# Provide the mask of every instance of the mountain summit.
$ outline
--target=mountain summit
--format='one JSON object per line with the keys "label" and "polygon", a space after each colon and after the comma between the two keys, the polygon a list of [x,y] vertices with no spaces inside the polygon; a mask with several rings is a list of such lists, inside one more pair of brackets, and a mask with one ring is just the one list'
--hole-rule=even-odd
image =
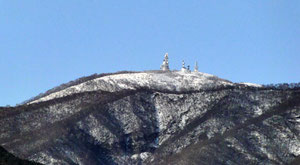
{"label": "mountain summit", "polygon": [[291,87],[283,88],[245,83],[234,83],[209,74],[193,71],[169,71],[166,60],[160,71],[131,72],[122,72],[111,74],[94,75],[76,80],[53,89],[30,100],[19,106],[7,108],[0,108],[0,145],[17,157],[45,164],[77,164],[84,165],[103,164],[107,165],[124,164],[175,164],[184,165],[199,164],[203,165],[222,164],[234,165],[247,164],[278,164],[299,163],[300,149],[300,87]]}
{"label": "mountain summit", "polygon": [[147,71],[145,72],[123,73],[118,73],[105,76],[97,78],[75,85],[66,88],[49,94],[40,98],[30,101],[29,104],[45,101],[70,95],[78,93],[96,91],[118,92],[124,90],[130,90],[145,89],[161,91],[178,92],[197,91],[211,89],[216,88],[233,86],[235,84],[229,81],[224,80],[212,75],[204,73],[198,72],[187,73],[182,71]]}

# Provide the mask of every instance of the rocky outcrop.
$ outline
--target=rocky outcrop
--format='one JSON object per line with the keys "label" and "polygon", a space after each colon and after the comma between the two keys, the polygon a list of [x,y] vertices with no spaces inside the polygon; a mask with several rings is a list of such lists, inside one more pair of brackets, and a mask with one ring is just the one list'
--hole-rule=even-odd
{"label": "rocky outcrop", "polygon": [[[284,164],[297,162],[300,152],[300,89],[275,89],[234,83],[203,74],[197,75],[185,75],[181,73],[158,73],[144,73],[140,75],[134,74],[115,77],[108,77],[103,84],[104,79],[95,79],[82,85],[71,87],[76,90],[64,89],[68,92],[57,91],[50,97],[41,98],[35,102],[11,108],[0,108],[0,145],[19,157],[46,164],[205,164]],[[175,76],[174,84],[170,79]],[[146,80],[141,82],[138,78]]]}

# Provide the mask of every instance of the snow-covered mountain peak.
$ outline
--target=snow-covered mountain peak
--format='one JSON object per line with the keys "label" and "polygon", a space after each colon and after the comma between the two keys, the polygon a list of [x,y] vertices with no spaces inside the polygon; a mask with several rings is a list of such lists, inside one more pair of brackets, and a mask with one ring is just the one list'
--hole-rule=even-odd
{"label": "snow-covered mountain peak", "polygon": [[71,86],[65,89],[55,92],[43,97],[32,101],[28,104],[54,99],[77,93],[100,90],[103,91],[114,92],[124,90],[132,90],[141,88],[145,88],[153,90],[175,91],[178,92],[192,90],[192,91],[205,89],[217,87],[221,85],[224,86],[230,86],[234,84],[229,81],[222,79],[210,74],[199,72],[188,72],[190,73],[179,71],[146,71],[144,72],[130,73],[114,74],[101,77],[90,80],[77,85]]}
{"label": "snow-covered mountain peak", "polygon": [[[159,71],[129,72],[125,71],[111,74],[95,74],[77,79],[49,90],[27,102],[37,104],[12,107],[0,108],[0,145],[10,152],[23,159],[27,159],[45,164],[79,164],[83,165],[98,164],[141,164],[146,165],[159,164],[223,164],[227,162],[234,165],[245,164],[288,164],[293,161],[297,163],[300,159],[300,120],[300,93],[297,84],[293,84],[293,89],[286,85],[275,87],[258,86],[250,83],[233,83],[215,76],[197,71],[192,72],[187,68],[180,71],[171,71],[167,70]],[[166,59],[164,64],[168,64]]]}

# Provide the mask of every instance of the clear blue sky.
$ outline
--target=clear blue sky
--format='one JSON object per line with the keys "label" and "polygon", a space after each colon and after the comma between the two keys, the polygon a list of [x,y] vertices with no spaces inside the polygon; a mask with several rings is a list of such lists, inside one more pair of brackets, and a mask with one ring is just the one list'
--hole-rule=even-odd
{"label": "clear blue sky", "polygon": [[180,69],[181,60],[185,59],[186,63],[192,65],[197,60],[199,64],[199,71],[210,73],[235,82],[250,82],[263,84],[289,82],[300,82],[300,0],[266,0],[262,1],[246,0],[182,0],[178,1],[164,0],[130,0],[126,1],[92,0],[0,0],[0,105],[14,105],[53,87],[77,78],[95,73],[115,72],[122,70],[148,70],[159,69],[165,52],[169,52],[170,64],[171,69]]}

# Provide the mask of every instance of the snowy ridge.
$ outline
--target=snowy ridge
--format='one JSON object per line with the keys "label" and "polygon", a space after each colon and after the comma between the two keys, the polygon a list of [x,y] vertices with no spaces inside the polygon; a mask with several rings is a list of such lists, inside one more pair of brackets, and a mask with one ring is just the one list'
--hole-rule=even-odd
{"label": "snowy ridge", "polygon": [[73,86],[57,92],[52,93],[46,96],[28,103],[29,104],[35,103],[43,101],[47,101],[56,98],[58,98],[77,93],[92,91],[102,90],[103,91],[114,92],[126,89],[137,89],[143,87],[155,90],[161,90],[178,91],[178,92],[186,90],[197,90],[215,87],[222,85],[225,86],[231,86],[235,84],[212,75],[205,73],[199,72],[195,72],[187,73],[179,71],[175,71],[157,72],[153,71],[151,72],[129,73],[120,74],[116,75],[111,75],[98,78]]}

